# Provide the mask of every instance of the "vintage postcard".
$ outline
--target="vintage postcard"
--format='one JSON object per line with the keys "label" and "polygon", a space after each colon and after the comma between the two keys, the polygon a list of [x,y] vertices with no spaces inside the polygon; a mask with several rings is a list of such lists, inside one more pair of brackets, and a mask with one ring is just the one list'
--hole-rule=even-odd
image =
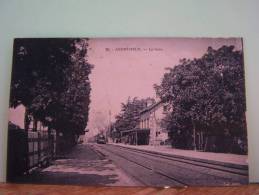
{"label": "vintage postcard", "polygon": [[17,183],[66,184],[100,186],[230,186],[248,183],[248,160],[244,66],[242,38],[18,38],[14,40],[13,55],[13,62],[9,111],[7,181]]}

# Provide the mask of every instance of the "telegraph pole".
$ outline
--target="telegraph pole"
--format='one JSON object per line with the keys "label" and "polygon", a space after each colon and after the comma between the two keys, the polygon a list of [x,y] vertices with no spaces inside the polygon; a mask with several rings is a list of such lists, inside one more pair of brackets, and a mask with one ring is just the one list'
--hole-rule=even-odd
{"label": "telegraph pole", "polygon": [[[109,114],[108,112],[109,116],[109,136],[111,136],[111,110],[109,108]],[[108,137],[107,135],[107,139],[108,141]]]}

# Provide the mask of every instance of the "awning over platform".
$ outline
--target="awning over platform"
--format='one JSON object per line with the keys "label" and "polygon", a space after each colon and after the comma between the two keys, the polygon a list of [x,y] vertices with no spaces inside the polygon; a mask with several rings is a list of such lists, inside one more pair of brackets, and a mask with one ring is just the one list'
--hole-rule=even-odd
{"label": "awning over platform", "polygon": [[121,134],[132,133],[132,132],[137,133],[135,132],[139,133],[137,132],[142,133],[149,133],[150,131],[150,129],[145,128],[147,129],[134,128],[136,129],[125,130],[121,131]]}
{"label": "awning over platform", "polygon": [[148,145],[149,143],[149,139],[150,129],[144,129],[136,128],[134,129],[121,131],[120,133],[121,133],[122,142],[134,145]]}

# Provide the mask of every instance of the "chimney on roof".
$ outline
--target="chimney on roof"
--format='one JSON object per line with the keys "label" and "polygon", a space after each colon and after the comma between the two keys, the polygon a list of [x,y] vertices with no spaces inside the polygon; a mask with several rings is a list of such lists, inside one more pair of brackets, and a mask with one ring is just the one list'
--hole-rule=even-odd
{"label": "chimney on roof", "polygon": [[146,102],[147,106],[148,107],[154,104],[155,102],[155,100],[151,98],[147,98]]}

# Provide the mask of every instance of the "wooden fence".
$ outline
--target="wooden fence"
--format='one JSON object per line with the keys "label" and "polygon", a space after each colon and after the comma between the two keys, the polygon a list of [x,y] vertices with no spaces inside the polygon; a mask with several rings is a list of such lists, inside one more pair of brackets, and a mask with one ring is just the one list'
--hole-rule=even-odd
{"label": "wooden fence", "polygon": [[49,138],[48,133],[49,132],[28,132],[28,161],[27,166],[28,166],[27,170],[29,170],[35,167],[42,166],[46,166],[49,164],[50,160],[54,158],[56,154],[56,149],[55,151],[56,145],[56,136],[52,133]]}
{"label": "wooden fence", "polygon": [[8,145],[7,168],[7,180],[12,181],[15,177],[29,173],[33,169],[38,167],[47,166],[51,160],[55,158],[56,154],[56,135],[53,131],[49,137],[48,132],[45,131],[33,132],[32,131],[26,132],[22,129],[13,129],[9,128],[8,137]]}

